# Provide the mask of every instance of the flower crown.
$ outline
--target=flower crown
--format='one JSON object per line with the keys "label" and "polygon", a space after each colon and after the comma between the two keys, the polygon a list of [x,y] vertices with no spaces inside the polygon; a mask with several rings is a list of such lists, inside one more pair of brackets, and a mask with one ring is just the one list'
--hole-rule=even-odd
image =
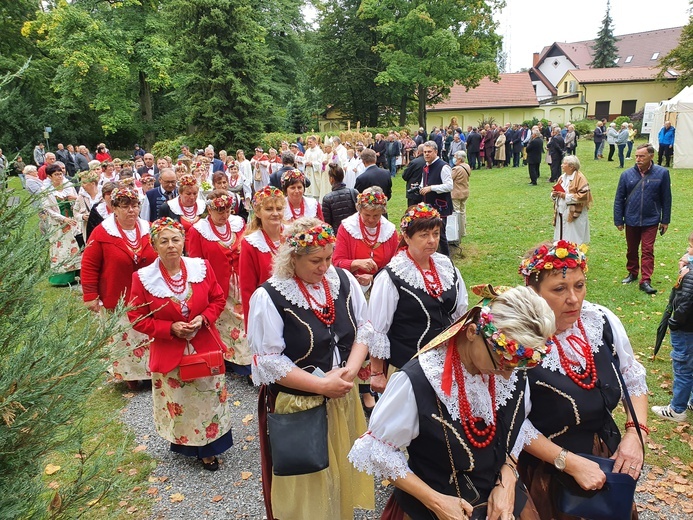
{"label": "flower crown", "polygon": [[311,247],[323,247],[335,243],[336,239],[333,228],[327,224],[321,224],[307,230],[298,232],[287,237],[287,244],[296,251],[302,248]]}
{"label": "flower crown", "polygon": [[169,217],[164,217],[154,221],[150,227],[150,237],[152,241],[158,235],[165,229],[171,229],[180,232],[183,237],[185,236],[185,230],[182,224],[174,220]]}
{"label": "flower crown", "polygon": [[281,179],[281,184],[284,188],[295,182],[300,182],[305,185],[305,176],[300,170],[296,169],[292,169],[283,173]]}
{"label": "flower crown", "polygon": [[579,267],[582,271],[586,273],[588,269],[586,261],[586,256],[587,246],[583,244],[579,246],[576,243],[563,240],[559,240],[549,245],[544,244],[537,248],[532,255],[527,258],[523,259],[519,267],[519,273],[524,276],[526,284],[533,273],[538,278],[539,274],[542,270],[563,269],[564,275],[566,270]]}
{"label": "flower crown", "polygon": [[139,203],[139,197],[137,193],[133,188],[121,186],[112,191],[111,198],[112,200],[125,199],[129,199],[135,201]]}
{"label": "flower crown", "polygon": [[99,180],[100,176],[99,172],[92,170],[84,171],[79,173],[79,179],[81,184],[85,184],[93,182],[97,182]]}
{"label": "flower crown", "polygon": [[196,177],[192,174],[186,173],[180,177],[179,181],[179,188],[184,187],[198,187],[198,181]]}
{"label": "flower crown", "polygon": [[510,368],[530,368],[535,366],[540,363],[550,350],[551,344],[549,343],[537,346],[533,348],[526,347],[514,340],[509,338],[501,331],[496,326],[493,322],[493,317],[490,306],[483,306],[480,312],[478,324],[478,330],[485,338],[489,339],[495,352],[499,355],[501,367]]}
{"label": "flower crown", "polygon": [[400,230],[404,233],[411,223],[412,221],[423,218],[440,218],[440,213],[430,205],[422,202],[407,210],[407,211],[402,218],[400,224]]}
{"label": "flower crown", "polygon": [[359,194],[358,199],[358,203],[361,207],[366,206],[372,206],[377,205],[385,207],[387,204],[387,199],[386,195],[382,192],[372,192],[368,193],[363,193]]}
{"label": "flower crown", "polygon": [[273,186],[266,186],[261,190],[256,192],[253,198],[252,203],[254,207],[261,205],[265,198],[279,198],[283,199],[284,196],[281,190]]}
{"label": "flower crown", "polygon": [[219,211],[229,208],[234,209],[235,205],[235,201],[228,195],[224,194],[214,198],[215,199],[207,199],[206,202],[207,207],[211,209],[215,209]]}

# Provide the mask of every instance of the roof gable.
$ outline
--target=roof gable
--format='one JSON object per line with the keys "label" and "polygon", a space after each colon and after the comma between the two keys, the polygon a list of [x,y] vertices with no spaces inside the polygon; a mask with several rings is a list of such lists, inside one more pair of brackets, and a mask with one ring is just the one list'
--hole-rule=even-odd
{"label": "roof gable", "polygon": [[487,78],[482,79],[478,87],[467,91],[464,86],[457,84],[453,86],[447,99],[428,108],[432,111],[445,110],[493,108],[516,107],[535,107],[539,104],[528,72],[513,73],[499,74],[499,82],[494,82]]}
{"label": "roof gable", "polygon": [[[561,81],[564,81],[571,76],[581,84],[600,83],[629,82],[634,81],[652,81],[656,79],[661,69],[650,67],[616,67],[612,68],[586,69],[574,69],[566,72]],[[671,80],[676,79],[676,76],[670,72],[664,73],[664,79]]]}

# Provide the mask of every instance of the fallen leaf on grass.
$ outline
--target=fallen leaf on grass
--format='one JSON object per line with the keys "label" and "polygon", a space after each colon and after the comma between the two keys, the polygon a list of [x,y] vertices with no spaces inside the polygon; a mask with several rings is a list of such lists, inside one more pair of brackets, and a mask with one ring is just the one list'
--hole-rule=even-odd
{"label": "fallen leaf on grass", "polygon": [[129,399],[133,397],[134,397],[134,393],[124,393],[126,394],[121,395],[125,398]]}
{"label": "fallen leaf on grass", "polygon": [[48,486],[51,489],[56,490],[59,488],[59,484],[57,481],[53,481],[49,483]]}
{"label": "fallen leaf on grass", "polygon": [[157,495],[159,491],[159,489],[155,487],[151,487],[145,492],[148,494],[154,496],[152,495]]}
{"label": "fallen leaf on grass", "polygon": [[78,453],[74,455],[74,458],[79,459],[84,459],[85,457],[86,456],[80,453]]}
{"label": "fallen leaf on grass", "polygon": [[52,475],[59,471],[61,468],[61,466],[55,465],[49,463],[49,464],[46,465],[45,470],[45,474],[48,475]]}
{"label": "fallen leaf on grass", "polygon": [[118,505],[121,507],[125,507],[128,503],[129,502],[125,500],[121,500]]}
{"label": "fallen leaf on grass", "polygon": [[248,479],[252,476],[252,472],[244,471],[241,472],[241,477],[243,480],[247,480]]}
{"label": "fallen leaf on grass", "polygon": [[87,506],[91,507],[98,503],[99,501],[99,499],[97,498],[95,499],[93,499],[88,502],[87,501]]}
{"label": "fallen leaf on grass", "polygon": [[247,426],[253,419],[253,415],[252,414],[248,414],[242,419],[242,423]]}
{"label": "fallen leaf on grass", "polygon": [[185,498],[183,494],[179,493],[175,493],[169,496],[170,500],[170,501],[175,503],[180,502],[182,502],[184,499]]}
{"label": "fallen leaf on grass", "polygon": [[133,468],[128,471],[128,475],[133,476],[137,474],[138,472],[138,470]]}
{"label": "fallen leaf on grass", "polygon": [[61,508],[62,504],[62,500],[61,497],[58,492],[56,492],[48,507],[49,512],[50,511],[57,511]]}
{"label": "fallen leaf on grass", "polygon": [[131,506],[125,511],[129,514],[132,514],[138,511],[138,508],[135,506]]}
{"label": "fallen leaf on grass", "polygon": [[147,447],[146,445],[138,445],[137,447],[133,449],[134,454],[135,453],[139,452],[144,451],[148,448]]}
{"label": "fallen leaf on grass", "polygon": [[107,456],[111,456],[115,454],[115,451],[112,450],[107,452],[106,453]]}
{"label": "fallen leaf on grass", "polygon": [[223,498],[223,496],[221,495],[215,495],[211,500],[216,503],[217,502],[221,501]]}

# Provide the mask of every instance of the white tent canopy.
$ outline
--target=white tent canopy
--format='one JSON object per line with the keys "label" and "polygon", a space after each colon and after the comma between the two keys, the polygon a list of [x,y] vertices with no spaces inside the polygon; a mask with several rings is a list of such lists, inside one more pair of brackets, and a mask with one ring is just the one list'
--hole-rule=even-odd
{"label": "white tent canopy", "polygon": [[693,168],[693,86],[687,86],[671,99],[667,101],[662,101],[654,114],[653,127],[653,132],[650,137],[650,141],[657,150],[659,149],[658,133],[663,126],[665,121],[669,121],[676,128],[673,163],[674,168]]}

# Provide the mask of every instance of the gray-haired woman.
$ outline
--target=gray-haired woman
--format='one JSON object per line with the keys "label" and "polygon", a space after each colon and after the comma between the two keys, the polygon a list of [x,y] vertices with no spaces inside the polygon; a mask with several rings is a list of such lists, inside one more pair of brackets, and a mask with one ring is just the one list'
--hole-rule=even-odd
{"label": "gray-haired woman", "polygon": [[453,204],[453,208],[458,220],[459,238],[466,236],[466,202],[469,196],[469,179],[471,175],[471,167],[466,162],[466,151],[457,151],[454,155],[454,166],[452,170],[453,188],[451,193]]}
{"label": "gray-haired woman", "polygon": [[591,206],[593,201],[589,185],[584,175],[580,170],[580,162],[576,155],[568,155],[563,160],[561,166],[563,172],[553,190],[550,196],[554,202],[554,211],[553,224],[555,228],[554,240],[565,240],[581,244],[587,244],[590,240],[590,236],[588,216],[588,210]]}

